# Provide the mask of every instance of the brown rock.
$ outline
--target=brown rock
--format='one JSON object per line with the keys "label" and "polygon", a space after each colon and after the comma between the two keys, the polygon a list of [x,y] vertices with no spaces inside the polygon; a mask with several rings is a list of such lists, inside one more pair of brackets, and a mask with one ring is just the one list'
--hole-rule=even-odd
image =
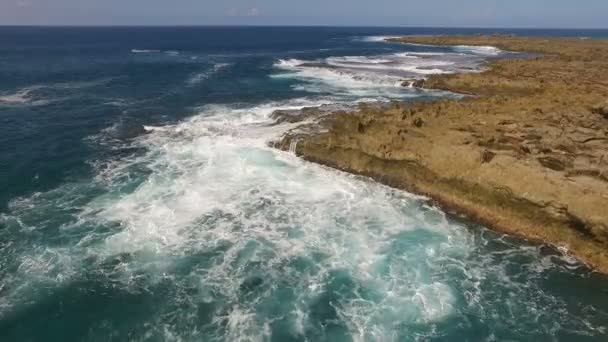
{"label": "brown rock", "polygon": [[414,119],[412,123],[414,126],[419,128],[423,126],[424,122],[419,116],[418,118]]}
{"label": "brown rock", "polygon": [[597,114],[602,116],[603,118],[608,119],[608,101],[602,103],[594,105],[591,110],[593,112],[591,113]]}
{"label": "brown rock", "polygon": [[358,132],[362,134],[363,133],[365,133],[365,125],[363,125],[360,121],[358,124]]}
{"label": "brown rock", "polygon": [[[473,95],[462,100],[409,103],[397,110],[386,107],[363,106],[347,115],[323,115],[323,128],[308,135],[299,136],[298,154],[307,159],[347,171],[368,176],[386,184],[428,196],[448,210],[457,212],[498,231],[523,237],[530,240],[567,248],[572,254],[603,272],[608,273],[608,170],[601,161],[601,156],[606,154],[608,135],[607,105],[608,89],[608,41],[552,38],[532,38],[487,35],[483,36],[419,36],[392,40],[411,43],[445,45],[491,45],[508,51],[528,51],[533,58],[509,59],[491,59],[485,72],[430,76],[423,87]],[[419,129],[402,130],[406,122]],[[285,149],[289,145],[287,136],[279,146]],[[366,124],[368,118],[375,118],[374,124]],[[366,127],[359,130],[359,121]]]}
{"label": "brown rock", "polygon": [[486,149],[484,149],[481,154],[481,162],[484,163],[488,163],[492,161],[496,155],[495,153]]}
{"label": "brown rock", "polygon": [[538,160],[544,167],[557,171],[564,171],[566,168],[566,163],[563,161],[557,158],[548,156],[550,157],[542,157],[538,158]]}
{"label": "brown rock", "polygon": [[414,81],[412,84],[413,87],[418,88],[422,88],[424,86],[425,82],[425,80],[424,79],[421,79]]}

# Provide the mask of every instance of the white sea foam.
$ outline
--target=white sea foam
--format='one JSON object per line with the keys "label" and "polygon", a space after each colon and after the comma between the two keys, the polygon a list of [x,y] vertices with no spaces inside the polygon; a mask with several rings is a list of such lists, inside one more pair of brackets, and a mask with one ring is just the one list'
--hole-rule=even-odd
{"label": "white sea foam", "polygon": [[134,53],[156,53],[160,52],[160,50],[146,49],[132,49],[131,52]]}
{"label": "white sea foam", "polygon": [[[447,285],[432,283],[410,283],[419,253],[412,250],[398,258],[415,258],[383,276],[382,271],[388,249],[402,233],[413,233],[419,229],[429,229],[437,234],[449,236],[455,241],[465,237],[464,232],[450,226],[444,217],[431,226],[415,216],[416,197],[301,161],[291,155],[267,147],[266,142],[278,136],[286,127],[263,125],[273,110],[298,108],[304,105],[318,105],[325,102],[301,100],[239,109],[222,106],[206,106],[201,115],[176,125],[163,127],[145,127],[151,132],[139,141],[151,151],[145,156],[127,163],[147,164],[153,173],[135,191],[117,198],[103,198],[91,204],[97,218],[120,223],[123,229],[105,240],[97,252],[109,255],[135,254],[148,255],[138,262],[158,267],[157,258],[169,260],[172,255],[212,250],[222,245],[230,246],[219,261],[201,275],[201,287],[229,299],[231,309],[213,320],[219,325],[226,324],[226,336],[254,337],[264,335],[264,329],[257,324],[259,313],[243,308],[239,303],[242,285],[250,275],[247,265],[257,264],[266,282],[288,282],[296,292],[299,301],[307,302],[326,291],[336,270],[346,270],[362,286],[377,289],[384,298],[379,302],[355,298],[340,304],[339,316],[355,329],[365,329],[358,320],[364,313],[374,320],[366,327],[384,330],[389,327],[381,321],[385,314],[415,308],[427,320],[438,320],[452,312]],[[308,274],[278,266],[309,257],[324,255],[317,265],[318,271]],[[115,176],[121,180],[124,168]],[[439,250],[441,238],[434,247]],[[444,248],[442,254],[449,253],[449,248]]]}
{"label": "white sea foam", "polygon": [[421,320],[428,322],[438,321],[454,312],[455,298],[450,287],[441,283],[433,283],[419,287],[411,300],[418,305],[421,312]]}
{"label": "white sea foam", "polygon": [[62,98],[47,98],[43,97],[38,94],[38,90],[51,86],[39,85],[34,85],[20,89],[13,93],[9,93],[4,95],[0,95],[0,106],[38,106],[45,105],[51,102],[56,101]]}
{"label": "white sea foam", "polygon": [[353,100],[363,97],[377,99],[383,99],[412,97],[417,95],[405,92],[401,86],[402,78],[396,76],[380,75],[372,73],[354,73],[324,68],[311,68],[307,67],[292,73],[285,73],[272,76],[275,78],[296,78],[305,82],[294,86],[294,90],[301,90],[313,93],[329,93],[353,98]]}
{"label": "white sea foam", "polygon": [[400,38],[397,36],[367,36],[363,37],[359,37],[356,39],[366,42],[371,42],[375,43],[380,42],[385,42],[389,39],[394,38]]}
{"label": "white sea foam", "polygon": [[337,85],[341,84],[347,87],[380,87],[388,85],[392,86],[396,86],[401,78],[397,76],[386,75],[370,72],[357,72],[341,69],[336,69],[321,67],[311,67],[307,66],[295,70],[293,73],[285,73],[274,75],[272,76],[276,78],[293,77],[311,80],[318,80]]}
{"label": "white sea foam", "polygon": [[346,68],[381,70],[399,70],[411,72],[415,74],[421,74],[425,75],[430,74],[437,74],[452,73],[453,71],[445,67],[454,65],[455,63],[451,61],[432,59],[423,59],[416,56],[408,55],[396,55],[400,58],[386,59],[366,58],[348,59],[328,59],[328,65],[338,66]]}
{"label": "white sea foam", "polygon": [[[104,84],[110,82],[113,78],[104,78],[88,81],[63,82],[44,84],[38,84],[27,86],[10,93],[0,94],[0,105],[11,106],[38,106],[65,99],[70,96],[69,92],[73,90],[92,87]],[[54,90],[62,93],[51,96],[44,93],[44,90]]]}
{"label": "white sea foam", "polygon": [[0,102],[3,102],[9,104],[19,104],[26,103],[30,101],[30,97],[29,94],[35,89],[33,88],[23,88],[25,89],[21,89],[16,92],[11,94],[1,95],[0,96]]}
{"label": "white sea foam", "polygon": [[450,53],[442,52],[403,52],[401,53],[395,53],[394,56],[396,56],[406,58],[418,58],[422,56],[435,56],[439,57],[444,56],[449,54]]}
{"label": "white sea foam", "polygon": [[271,76],[277,78],[293,78],[302,80],[302,83],[294,85],[294,89],[315,93],[331,93],[345,96],[364,97],[380,99],[403,98],[418,96],[413,88],[402,87],[404,80],[408,80],[425,77],[432,74],[443,74],[456,72],[462,66],[468,66],[472,63],[467,59],[458,60],[457,56],[446,57],[442,54],[431,55],[422,57],[414,55],[409,54],[392,54],[372,56],[350,56],[330,57],[323,60],[309,61],[297,59],[280,59],[275,63],[275,67],[285,71]]}
{"label": "white sea foam", "polygon": [[209,69],[202,72],[195,73],[190,76],[186,82],[188,85],[193,86],[199,84],[205,80],[208,79],[222,70],[226,69],[232,65],[231,63],[216,63]]}
{"label": "white sea foam", "polygon": [[432,47],[437,47],[437,45],[422,44],[416,43],[400,43],[402,44],[411,46],[424,47],[429,47],[434,48]]}
{"label": "white sea foam", "polygon": [[[173,125],[143,127],[149,132],[130,143],[148,152],[113,161],[112,167],[105,168],[100,183],[67,184],[53,191],[10,202],[8,214],[0,215],[1,234],[33,236],[36,230],[59,226],[59,232],[80,237],[68,246],[46,246],[25,240],[5,247],[19,271],[4,280],[0,315],[10,311],[16,303],[35,300],[36,288],[59,286],[82,277],[83,270],[95,270],[94,277],[134,293],[148,293],[161,281],[175,288],[169,306],[156,308],[160,316],[171,314],[183,321],[197,316],[197,306],[182,303],[212,303],[216,310],[211,313],[210,330],[230,340],[261,340],[269,337],[273,320],[280,319],[254,307],[274,307],[278,296],[284,296],[279,316],[292,323],[294,333],[306,334],[322,325],[316,312],[335,312],[335,320],[342,322],[355,341],[382,340],[399,341],[401,327],[430,325],[468,313],[487,318],[500,315],[506,304],[518,320],[530,322],[529,332],[540,328],[537,322],[550,316],[558,324],[584,327],[590,316],[572,316],[563,301],[542,290],[536,281],[547,270],[557,267],[550,259],[521,264],[521,258],[537,259],[538,250],[514,245],[485,254],[475,250],[481,245],[464,227],[449,221],[443,212],[422,202],[422,198],[307,162],[267,146],[268,140],[275,139],[293,125],[270,125],[270,114],[277,109],[292,109],[335,102],[334,98],[322,99],[302,99],[243,107],[206,105],[197,116]],[[177,325],[165,322],[150,325],[166,336],[183,337],[186,332]],[[523,282],[511,270],[515,264],[530,268]],[[83,202],[83,198],[98,186],[104,186],[105,194]],[[43,221],[42,217],[55,217],[61,212],[69,216],[61,223]],[[190,264],[187,275],[174,273]]]}
{"label": "white sea foam", "polygon": [[[451,46],[451,47],[456,53],[477,55],[484,56],[495,56],[499,55],[504,52],[504,51],[492,46],[475,46],[461,45]],[[403,44],[412,46],[425,47],[437,48],[437,45],[422,44],[410,43],[403,43]],[[438,53],[430,52],[420,52],[418,53],[413,53],[411,54],[424,55],[432,55]]]}
{"label": "white sea foam", "polygon": [[285,68],[295,68],[305,63],[307,63],[307,61],[291,58],[293,59],[279,59],[275,65],[276,67]]}
{"label": "white sea foam", "polygon": [[459,52],[471,53],[486,56],[496,56],[502,53],[503,51],[495,47],[491,46],[470,46],[463,45],[459,46],[454,46],[454,49]]}
{"label": "white sea foam", "polygon": [[387,58],[363,56],[344,56],[342,57],[330,57],[325,60],[330,63],[334,62],[335,63],[347,62],[348,63],[372,64],[390,63],[393,60]]}
{"label": "white sea foam", "polygon": [[[134,48],[136,49],[131,49],[130,53],[139,54],[164,54],[164,55],[176,57],[181,55],[182,54],[180,51],[172,50],[149,49],[138,49]],[[199,58],[196,56],[191,56],[187,58],[191,59],[189,60],[195,60]]]}
{"label": "white sea foam", "polygon": [[[366,97],[371,97],[383,95],[400,97],[399,89],[401,77],[378,73],[362,71],[355,71],[342,68],[335,68],[325,67],[321,64],[312,64],[318,62],[312,61],[306,61],[294,59],[280,60],[274,66],[290,72],[286,73],[276,74],[271,77],[280,78],[298,78],[307,82],[296,86],[296,89],[306,90],[314,92],[328,92],[341,95],[353,95]],[[331,63],[338,64],[335,59],[330,59]]]}

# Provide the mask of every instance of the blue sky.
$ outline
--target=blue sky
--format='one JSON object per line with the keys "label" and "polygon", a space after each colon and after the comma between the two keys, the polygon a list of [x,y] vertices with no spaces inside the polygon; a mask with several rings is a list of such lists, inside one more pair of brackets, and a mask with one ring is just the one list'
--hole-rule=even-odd
{"label": "blue sky", "polygon": [[185,0],[0,0],[0,24],[5,25],[23,24],[28,25],[247,25],[330,25],[379,26],[437,26],[480,27],[575,27],[608,28],[608,0],[387,0]]}

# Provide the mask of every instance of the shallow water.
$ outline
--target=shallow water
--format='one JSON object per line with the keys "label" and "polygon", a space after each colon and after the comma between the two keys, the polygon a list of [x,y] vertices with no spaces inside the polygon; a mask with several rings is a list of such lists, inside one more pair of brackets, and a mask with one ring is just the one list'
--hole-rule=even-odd
{"label": "shallow water", "polygon": [[[0,115],[6,134],[0,137],[2,185],[0,223],[0,339],[10,341],[134,340],[151,341],[419,341],[439,340],[498,341],[605,340],[608,335],[608,281],[552,248],[527,244],[443,214],[426,199],[300,160],[291,153],[271,149],[267,144],[293,126],[273,124],[270,115],[275,109],[294,109],[325,104],[450,96],[400,86],[406,78],[481,68],[483,59],[504,52],[466,47],[443,48],[385,43],[378,36],[434,32],[408,29],[246,28],[49,29],[43,33],[34,28],[4,28],[0,70]],[[568,34],[591,35],[594,31]]]}

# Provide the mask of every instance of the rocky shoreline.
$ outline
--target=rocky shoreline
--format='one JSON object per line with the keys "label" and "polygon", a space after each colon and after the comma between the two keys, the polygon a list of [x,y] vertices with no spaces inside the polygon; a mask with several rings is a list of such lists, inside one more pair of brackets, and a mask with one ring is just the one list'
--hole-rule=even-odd
{"label": "rocky shoreline", "polygon": [[[472,95],[460,100],[446,99],[430,102],[396,102],[383,106],[359,105],[357,110],[324,111],[311,123],[316,111],[308,109],[305,125],[287,133],[275,146],[285,150],[291,150],[304,159],[353,173],[365,175],[385,184],[428,196],[448,211],[458,213],[495,230],[559,247],[601,272],[608,273],[608,101],[608,41],[583,39],[537,38],[492,35],[488,36],[416,36],[390,39],[395,42],[436,45],[492,46],[505,50],[538,54],[526,59],[499,59],[488,62],[487,70],[482,73],[434,75],[414,86]],[[287,117],[277,112],[275,119],[292,122],[299,120],[292,113]]]}

